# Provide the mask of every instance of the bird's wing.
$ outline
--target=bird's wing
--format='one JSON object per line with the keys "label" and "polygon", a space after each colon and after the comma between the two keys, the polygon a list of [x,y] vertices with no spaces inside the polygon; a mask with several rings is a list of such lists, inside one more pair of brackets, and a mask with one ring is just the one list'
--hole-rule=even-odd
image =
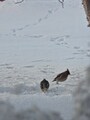
{"label": "bird's wing", "polygon": [[61,73],[57,75],[56,78],[60,77],[64,74],[62,73]]}
{"label": "bird's wing", "polygon": [[59,74],[55,77],[53,81],[56,81],[57,78],[60,77],[58,78],[62,77],[63,74],[61,73]]}

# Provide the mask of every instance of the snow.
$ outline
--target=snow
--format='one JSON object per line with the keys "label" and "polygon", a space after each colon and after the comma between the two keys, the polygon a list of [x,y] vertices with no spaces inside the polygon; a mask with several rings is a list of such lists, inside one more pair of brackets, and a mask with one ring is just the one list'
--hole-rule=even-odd
{"label": "snow", "polygon": [[1,100],[0,105],[0,120],[7,120],[5,119],[10,120],[29,120],[30,119],[41,120],[41,119],[45,120],[49,119],[47,120],[54,120],[54,119],[58,120],[62,120],[62,119],[59,114],[58,114],[55,112],[51,112],[49,111],[47,112],[39,110],[37,107],[33,107],[32,109],[25,110],[19,111],[21,112],[16,112],[12,105],[11,104],[7,102],[2,102]]}
{"label": "snow", "polygon": [[75,98],[75,115],[74,120],[78,119],[79,120],[89,120],[90,118],[90,86],[89,88],[90,84],[90,67],[88,67],[86,77],[87,75],[86,79],[85,79],[79,83],[79,86],[75,93],[74,92]]}
{"label": "snow", "polygon": [[[0,120],[6,120],[4,119],[10,120],[9,118],[17,120],[28,120],[33,117],[34,117],[32,113],[35,112],[35,117],[40,120],[43,115],[43,120],[44,120],[47,115],[49,120],[53,120],[53,118],[62,120],[62,118],[65,120],[70,120],[73,118],[74,110],[74,99],[73,94],[76,89],[81,82],[85,77],[86,69],[89,64],[90,50],[89,42],[90,34],[90,28],[86,27],[87,23],[85,16],[84,10],[82,6],[81,1],[75,0],[65,0],[64,9],[58,1],[52,0],[26,0],[21,4],[14,4],[14,1],[8,0],[0,3],[0,101],[0,109],[1,113],[0,116]],[[71,74],[66,81],[57,85],[54,83],[52,81],[57,74],[66,70],[67,68],[70,70]],[[47,93],[43,93],[40,88],[40,82],[43,78],[47,79],[50,83],[50,87]],[[19,114],[20,118],[17,117]]]}

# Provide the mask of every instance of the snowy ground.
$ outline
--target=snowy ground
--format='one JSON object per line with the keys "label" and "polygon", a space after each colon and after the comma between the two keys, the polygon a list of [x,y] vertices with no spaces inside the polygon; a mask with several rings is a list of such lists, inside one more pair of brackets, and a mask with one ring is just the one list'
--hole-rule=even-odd
{"label": "snowy ground", "polygon": [[[0,100],[4,100],[8,101],[14,105],[16,110],[26,109],[32,106],[37,106],[43,110],[47,110],[55,111],[62,114],[60,115],[66,120],[70,120],[74,112],[74,103],[73,99],[72,94],[80,81],[85,77],[86,68],[89,64],[90,50],[90,44],[89,40],[90,36],[90,28],[87,27],[87,20],[86,22],[84,11],[81,4],[81,1],[75,0],[65,0],[65,5],[63,9],[59,2],[55,0],[50,1],[38,0],[27,0],[20,4],[17,5],[11,0],[0,3]],[[53,78],[59,73],[65,71],[67,68],[70,69],[71,74],[65,82],[58,85],[52,82]],[[45,77],[50,83],[50,88],[48,92],[44,94],[41,90],[39,86],[40,82]]]}

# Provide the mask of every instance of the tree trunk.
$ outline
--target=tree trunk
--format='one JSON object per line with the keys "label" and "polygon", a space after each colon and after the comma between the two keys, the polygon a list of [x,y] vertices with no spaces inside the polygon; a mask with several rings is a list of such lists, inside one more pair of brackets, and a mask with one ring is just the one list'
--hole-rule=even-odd
{"label": "tree trunk", "polygon": [[82,2],[86,15],[88,23],[88,27],[90,27],[90,0],[82,0]]}

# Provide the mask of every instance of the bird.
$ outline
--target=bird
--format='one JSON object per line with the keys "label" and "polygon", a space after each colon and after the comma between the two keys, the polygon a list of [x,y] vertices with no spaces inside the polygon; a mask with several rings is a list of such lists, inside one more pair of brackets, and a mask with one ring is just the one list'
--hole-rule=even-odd
{"label": "bird", "polygon": [[67,70],[57,75],[52,82],[56,81],[57,85],[58,83],[59,82],[63,82],[67,80],[68,76],[69,74],[70,76],[70,72],[68,68]]}
{"label": "bird", "polygon": [[40,87],[43,92],[46,92],[49,88],[50,84],[49,83],[46,79],[43,79],[40,83]]}

